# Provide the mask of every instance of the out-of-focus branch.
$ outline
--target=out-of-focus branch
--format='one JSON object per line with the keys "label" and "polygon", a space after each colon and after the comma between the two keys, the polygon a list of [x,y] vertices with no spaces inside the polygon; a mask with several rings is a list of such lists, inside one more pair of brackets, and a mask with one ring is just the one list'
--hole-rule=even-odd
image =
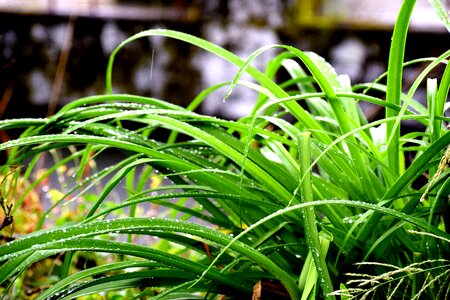
{"label": "out-of-focus branch", "polygon": [[62,89],[66,68],[72,45],[73,37],[74,33],[75,17],[70,17],[69,19],[64,41],[60,55],[54,80],[53,84],[49,103],[48,107],[47,116],[53,115],[55,113],[57,105],[58,105]]}

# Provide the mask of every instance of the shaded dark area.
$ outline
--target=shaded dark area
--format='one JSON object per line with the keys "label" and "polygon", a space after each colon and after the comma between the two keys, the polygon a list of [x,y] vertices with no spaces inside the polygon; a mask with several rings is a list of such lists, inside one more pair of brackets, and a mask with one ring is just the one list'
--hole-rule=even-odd
{"label": "shaded dark area", "polygon": [[[42,17],[30,16],[1,15],[1,31],[0,50],[3,54],[0,63],[0,90],[4,95],[10,93],[10,98],[3,112],[2,118],[33,117],[42,117],[46,115],[47,109],[46,97],[51,89],[56,76],[56,71],[60,55],[59,47],[51,36],[39,36],[41,40],[29,33],[33,31],[42,31],[34,35],[45,34],[58,29],[64,35],[65,24],[69,21],[65,18],[50,16]],[[103,52],[100,38],[105,22],[98,19],[79,18],[74,21],[74,32],[67,65],[65,69],[60,105],[77,98],[94,94],[105,94],[104,82],[108,56]],[[182,53],[183,60],[171,60],[167,67],[171,72],[167,84],[163,89],[161,97],[179,104],[187,104],[183,99],[194,97],[193,90],[188,88],[194,85],[198,72],[189,69],[189,45],[169,41],[169,45],[165,47],[170,56],[178,56]],[[138,40],[122,51],[117,57],[114,67],[114,85],[119,88],[121,93],[134,93],[132,84],[130,79],[133,71],[141,62],[141,56],[147,55],[152,52],[151,46],[148,40]],[[147,28],[154,28],[155,24],[136,24],[130,21],[120,21],[116,24],[126,33],[126,37]],[[179,26],[173,25],[173,29],[183,29],[194,34],[198,33],[196,26]],[[37,74],[42,74],[45,78],[36,79]]]}

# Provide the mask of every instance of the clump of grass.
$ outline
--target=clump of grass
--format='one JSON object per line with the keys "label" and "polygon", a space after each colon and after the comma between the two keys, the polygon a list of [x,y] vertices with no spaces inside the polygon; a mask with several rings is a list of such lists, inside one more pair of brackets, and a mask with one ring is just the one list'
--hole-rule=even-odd
{"label": "clump of grass", "polygon": [[[376,82],[353,84],[318,55],[283,45],[271,45],[259,49],[245,60],[205,40],[176,31],[158,29],[145,31],[131,37],[118,46],[111,56],[107,71],[107,94],[77,99],[45,119],[21,119],[0,121],[0,130],[22,129],[20,138],[1,144],[0,151],[8,150],[8,164],[1,169],[6,175],[11,166],[24,165],[17,177],[31,182],[26,192],[7,200],[12,217],[29,194],[54,173],[63,179],[57,185],[49,181],[52,203],[42,214],[35,232],[21,236],[0,246],[0,287],[5,299],[27,297],[21,287],[38,262],[50,264],[48,276],[35,287],[26,287],[38,299],[69,299],[102,293],[119,297],[117,290],[125,290],[123,297],[213,299],[223,295],[237,299],[250,298],[254,285],[270,281],[280,283],[292,299],[334,298],[343,274],[355,274],[355,263],[367,268],[367,261],[376,261],[375,267],[391,269],[355,282],[380,297],[396,297],[402,284],[411,284],[411,296],[440,297],[445,291],[419,287],[420,278],[409,280],[420,267],[428,283],[441,284],[447,275],[438,276],[429,264],[446,264],[450,252],[449,245],[448,200],[450,186],[447,149],[450,142],[446,101],[450,84],[449,50],[438,57],[404,62],[403,55],[408,24],[414,1],[404,1],[394,32],[388,69]],[[220,83],[205,90],[186,108],[148,97],[112,94],[113,63],[121,48],[137,39],[160,35],[186,42],[210,52],[240,68],[233,82]],[[205,98],[227,86],[230,93],[236,85],[255,90],[259,96],[252,114],[237,121],[220,119],[192,112]],[[408,91],[402,91],[402,68],[419,63],[428,64]],[[359,108],[360,100],[386,108],[386,117],[369,123]],[[264,71],[255,69],[250,63],[270,47],[281,50]],[[68,207],[77,207],[76,212],[53,228],[45,228],[47,219]],[[414,120],[424,125],[426,130],[402,134],[400,128],[403,120]],[[424,106],[414,98],[416,90],[425,81],[428,105]],[[427,76],[440,64],[446,65],[440,81]],[[101,157],[109,153],[115,158],[108,168],[98,168]],[[289,74],[292,79],[278,83],[276,75],[281,72]],[[50,167],[41,168],[43,155],[51,159]],[[9,195],[13,185],[2,185],[2,195]],[[256,82],[240,80],[246,71]],[[429,183],[417,186],[422,175],[430,179]],[[431,235],[410,234],[411,230],[421,230]],[[384,288],[386,279],[393,278],[391,288]],[[161,139],[160,132],[169,132],[168,139]],[[346,293],[361,292],[349,286]],[[407,164],[405,156],[413,158]]]}
{"label": "clump of grass", "polygon": [[[362,273],[347,273],[346,276],[350,278],[345,285],[341,284],[342,289],[331,293],[334,295],[338,295],[346,299],[372,299],[377,296],[386,297],[386,299],[447,299],[450,294],[450,260],[442,258],[415,262],[403,267],[377,262],[369,262],[357,263],[356,266],[361,267],[368,267],[385,271],[378,275],[373,275]],[[424,235],[434,239],[439,239],[448,244],[450,240],[442,238],[432,234],[410,230],[410,233]]]}

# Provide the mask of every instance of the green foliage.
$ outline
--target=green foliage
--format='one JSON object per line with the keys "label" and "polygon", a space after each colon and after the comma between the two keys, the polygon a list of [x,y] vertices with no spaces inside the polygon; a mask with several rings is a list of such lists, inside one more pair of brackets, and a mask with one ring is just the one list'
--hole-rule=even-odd
{"label": "green foliage", "polygon": [[[51,201],[34,230],[0,246],[0,287],[5,299],[33,297],[40,299],[93,299],[100,294],[111,299],[149,298],[162,299],[213,299],[225,294],[229,299],[249,298],[257,281],[268,280],[280,282],[292,299],[335,298],[336,294],[352,300],[355,291],[383,298],[420,297],[434,299],[448,293],[449,227],[449,207],[450,181],[448,174],[450,134],[445,124],[450,121],[444,114],[450,83],[449,50],[437,58],[403,62],[406,34],[414,1],[405,1],[394,32],[388,71],[375,82],[351,85],[346,76],[336,74],[333,67],[316,54],[281,45],[271,45],[257,50],[246,61],[205,40],[179,32],[159,29],[144,31],[124,41],[112,54],[107,71],[107,94],[78,99],[65,106],[56,115],[43,119],[0,120],[0,130],[23,130],[20,138],[1,144],[0,151],[8,151],[8,165],[3,167],[3,178],[8,178],[12,166],[24,165],[22,175],[15,171],[14,180],[2,180],[1,192],[5,215],[16,215],[30,193],[44,186]],[[186,109],[154,98],[112,94],[114,58],[127,43],[150,36],[162,36],[183,41],[203,49],[237,66],[240,70],[232,82],[218,84],[204,91]],[[193,111],[207,96],[228,85],[230,94],[237,84],[259,92],[253,113],[236,121],[202,115]],[[408,91],[401,90],[403,68],[418,63],[428,64]],[[386,118],[369,122],[358,107],[361,100],[386,108]],[[252,67],[251,62],[270,47],[283,51],[270,62],[264,72]],[[426,130],[403,134],[400,129],[404,120],[413,120],[424,125]],[[427,88],[428,107],[414,99],[416,88],[424,82]],[[440,81],[426,77],[439,64],[447,65]],[[109,152],[116,158],[107,169],[96,165]],[[276,82],[278,73],[290,74],[291,79],[282,83]],[[51,158],[51,166],[46,169],[40,166],[44,157]],[[256,83],[240,80],[243,73],[250,74]],[[30,277],[40,283],[30,292]],[[17,194],[16,181],[22,182],[25,188]],[[40,267],[50,271],[43,275]],[[351,281],[345,283],[347,273]]]}

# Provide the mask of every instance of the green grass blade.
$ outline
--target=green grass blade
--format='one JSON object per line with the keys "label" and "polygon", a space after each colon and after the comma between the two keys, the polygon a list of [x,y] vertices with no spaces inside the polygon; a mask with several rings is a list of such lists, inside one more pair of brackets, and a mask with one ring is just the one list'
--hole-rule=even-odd
{"label": "green grass blade", "polygon": [[92,222],[75,226],[38,232],[18,240],[0,246],[0,260],[6,260],[20,255],[38,250],[45,250],[60,249],[60,251],[82,250],[111,252],[137,256],[150,259],[158,257],[159,261],[188,270],[199,272],[204,276],[213,278],[220,281],[226,281],[233,287],[243,286],[235,281],[222,278],[213,270],[209,268],[205,271],[199,264],[185,260],[181,261],[179,257],[156,251],[147,247],[124,243],[93,239],[86,239],[86,237],[110,233],[126,233],[151,234],[155,231],[177,232],[191,234],[225,246],[246,256],[265,269],[281,281],[295,298],[298,292],[296,285],[290,276],[264,255],[243,243],[237,242],[230,245],[231,237],[209,228],[198,224],[167,219],[130,218],[132,219],[121,219]]}
{"label": "green grass blade", "polygon": [[[407,33],[412,12],[415,5],[415,0],[405,0],[402,5],[394,29],[391,45],[388,66],[386,100],[386,102],[396,105],[400,105],[400,100],[402,89],[402,80],[404,56]],[[393,136],[392,140],[387,145],[387,157],[389,166],[395,174],[400,174],[399,146],[400,130],[398,126],[396,127],[392,124],[388,123],[386,129],[386,137]],[[386,111],[386,118],[394,117],[397,116],[397,112],[387,108]]]}
{"label": "green grass blade", "polygon": [[[319,234],[316,223],[316,214],[313,206],[304,209],[303,211],[305,226],[305,232],[309,248],[312,254],[313,259],[317,272],[323,294],[326,299],[335,299],[335,296],[328,296],[333,290],[333,286],[330,278],[326,261],[326,253],[323,253],[319,238]],[[310,137],[310,133],[304,133],[300,138],[300,151],[301,181],[301,187],[302,203],[313,202],[312,193],[312,187],[310,166],[311,162]]]}
{"label": "green grass blade", "polygon": [[[410,166],[405,172],[389,189],[385,194],[383,198],[385,200],[394,199],[399,196],[404,189],[416,178],[424,171],[428,164],[436,155],[450,144],[450,132],[448,132],[423,152]],[[367,240],[380,220],[382,215],[375,213],[369,219],[361,230],[358,235],[358,240],[365,241]],[[406,204],[403,210],[406,213],[411,213],[418,203],[420,197],[416,197],[418,200],[410,200],[408,204]]]}
{"label": "green grass blade", "polygon": [[428,0],[428,1],[432,6],[438,17],[443,24],[450,33],[450,20],[448,12],[441,1],[439,0]]}
{"label": "green grass blade", "polygon": [[38,300],[43,300],[56,294],[59,293],[67,287],[80,280],[87,279],[93,276],[99,275],[114,271],[120,270],[124,270],[128,268],[156,267],[161,265],[155,263],[144,261],[125,261],[104,265],[98,266],[77,272],[61,280],[56,283],[51,287],[47,289],[36,298]]}
{"label": "green grass blade", "polygon": [[445,103],[447,102],[447,98],[449,93],[450,85],[450,64],[447,63],[446,67],[442,76],[441,82],[439,84],[438,91],[437,91],[435,108],[434,115],[434,123],[431,129],[431,136],[430,138],[433,143],[436,140],[441,136],[442,132],[442,121],[436,118],[439,116],[444,116],[444,111]]}

